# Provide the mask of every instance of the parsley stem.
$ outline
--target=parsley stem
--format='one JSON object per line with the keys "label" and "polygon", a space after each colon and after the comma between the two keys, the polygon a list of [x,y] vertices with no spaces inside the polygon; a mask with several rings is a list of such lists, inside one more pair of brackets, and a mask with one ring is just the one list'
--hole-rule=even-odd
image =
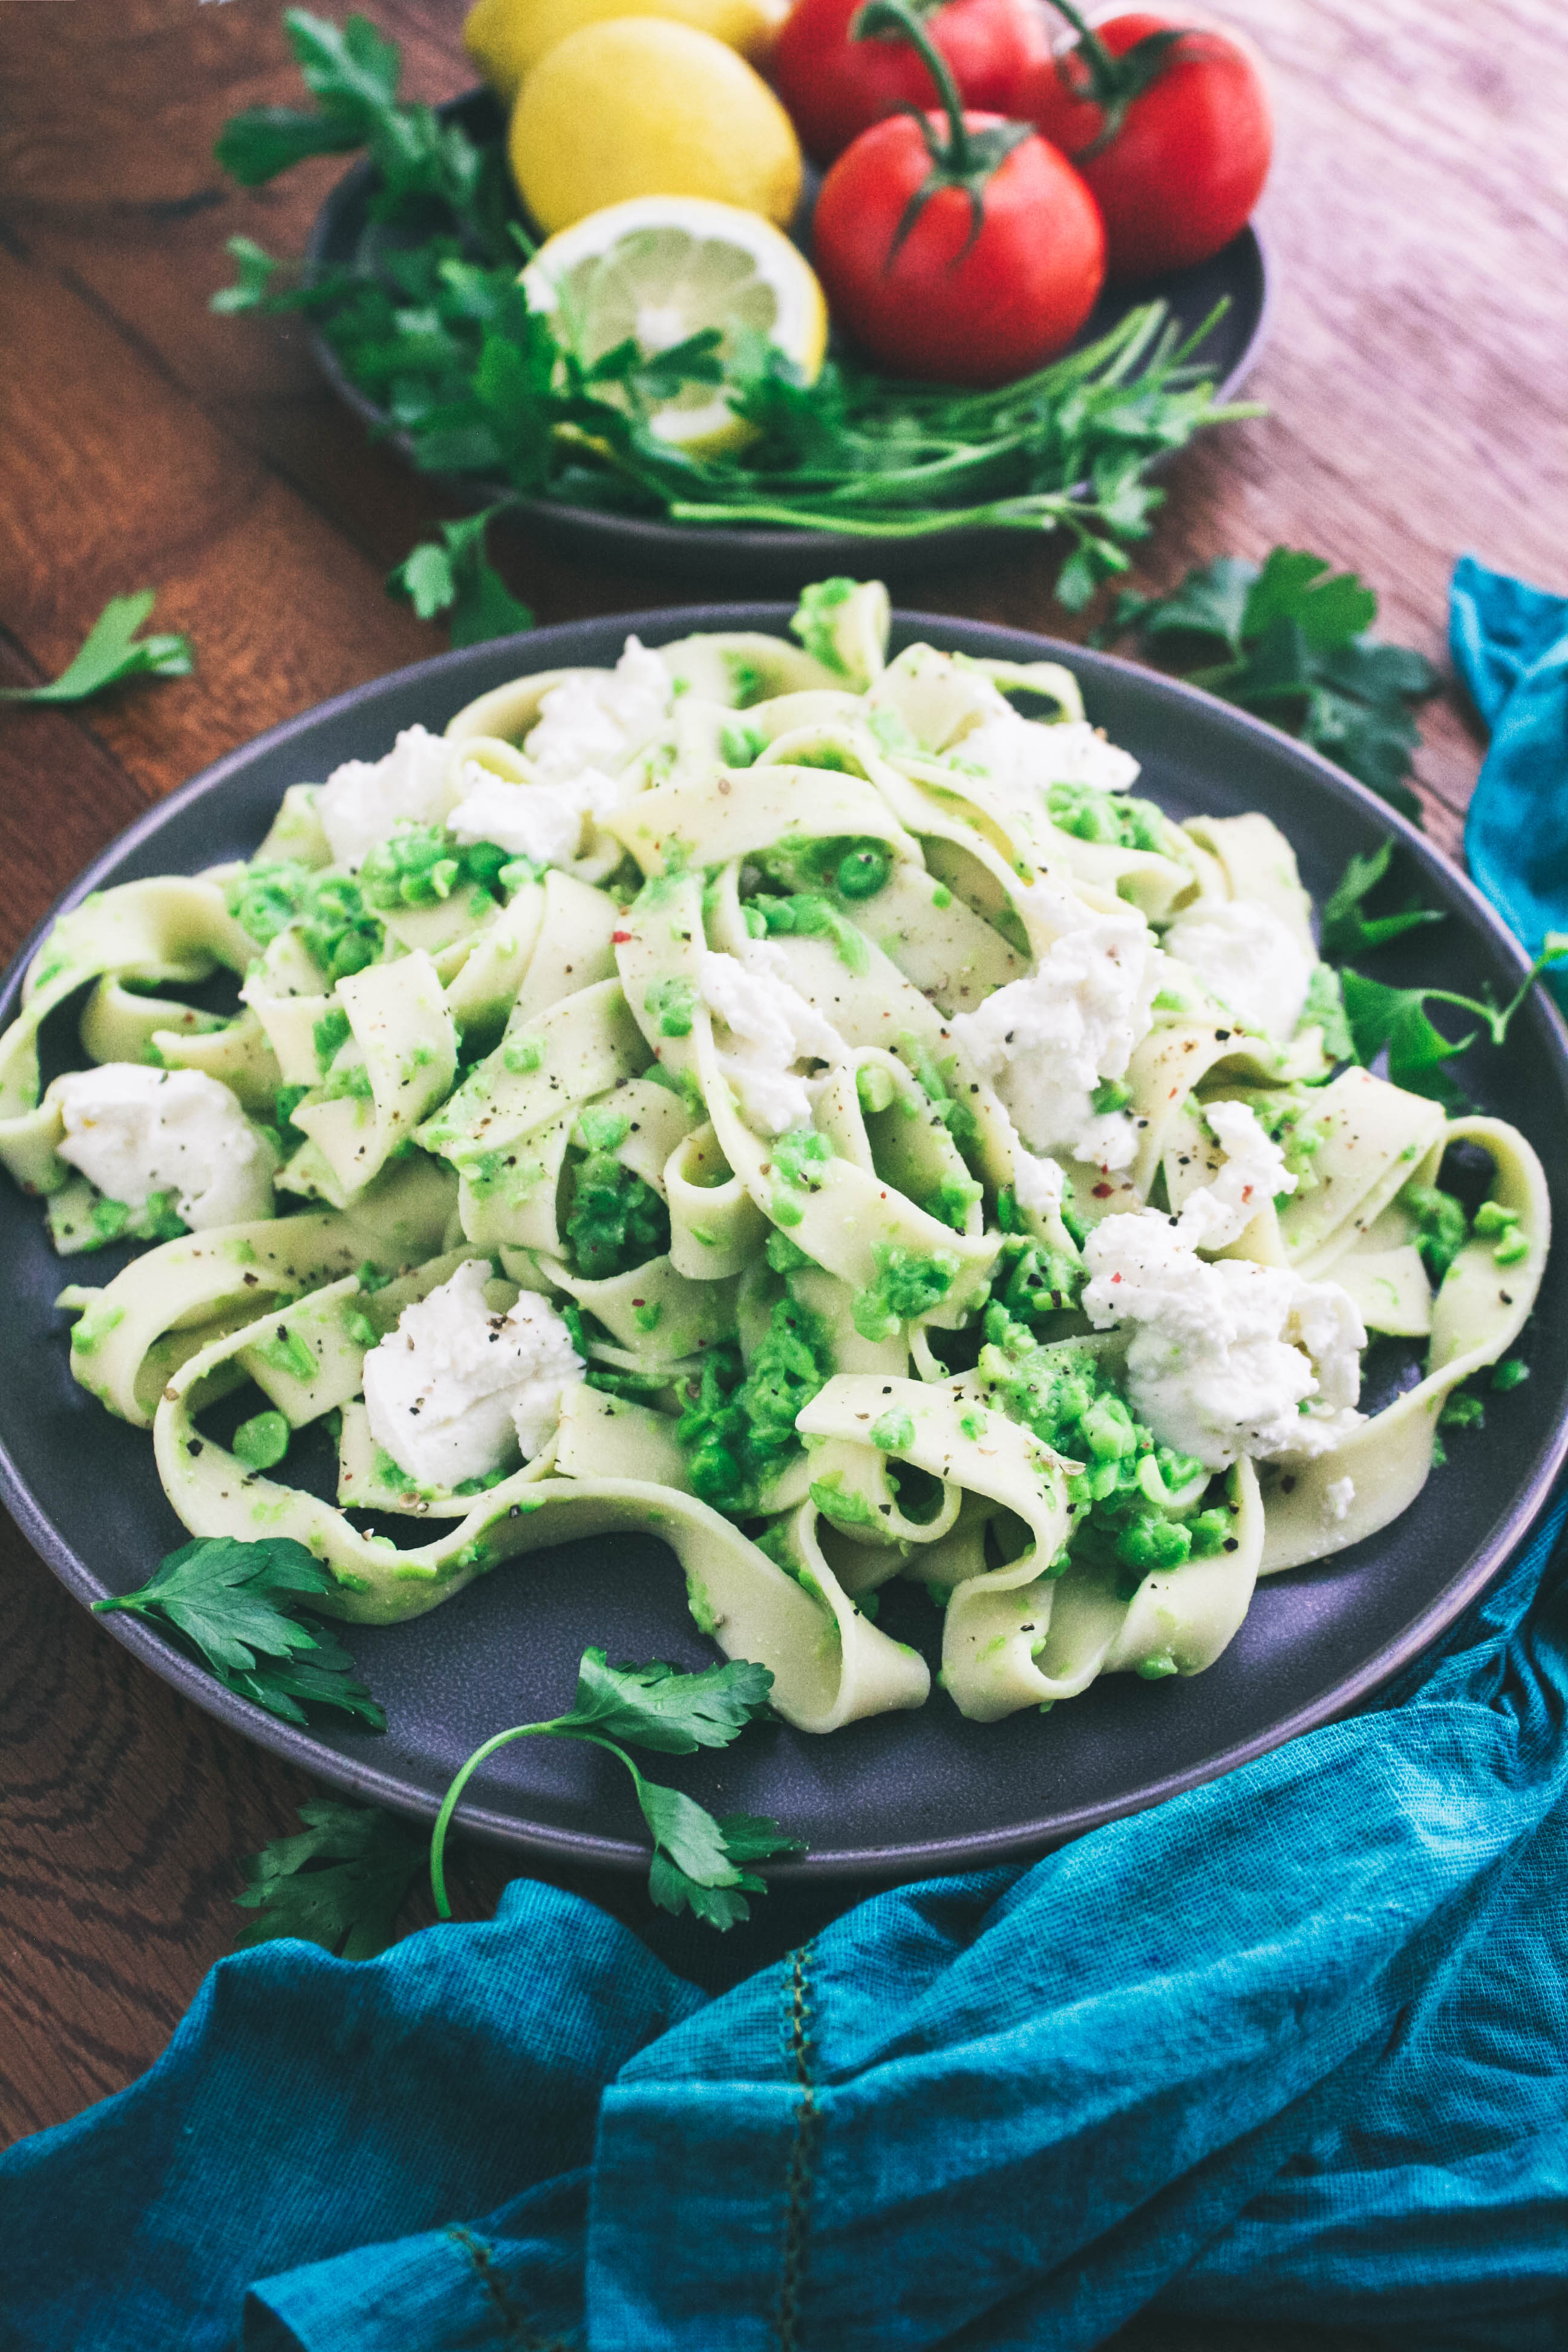
{"label": "parsley stem", "polygon": [[430,1884],[437,1917],[447,1922],[453,1918],[445,1880],[444,1853],[447,1833],[461,1794],[472,1774],[496,1751],[516,1740],[535,1736],[553,1736],[598,1746],[617,1758],[640,1789],[643,1776],[623,1748],[601,1735],[572,1726],[563,1717],[513,1727],[493,1736],[472,1753],[459,1769],[447,1791],[433,1829],[430,1846]]}

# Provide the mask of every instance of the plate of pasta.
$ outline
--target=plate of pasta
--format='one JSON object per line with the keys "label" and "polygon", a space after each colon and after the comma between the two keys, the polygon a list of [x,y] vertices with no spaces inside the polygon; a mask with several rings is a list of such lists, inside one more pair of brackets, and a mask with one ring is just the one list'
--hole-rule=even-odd
{"label": "plate of pasta", "polygon": [[[695,1665],[724,1654],[770,1669],[773,1721],[722,1757],[692,1759],[690,1791],[779,1816],[811,1849],[792,1873],[905,1872],[1025,1853],[1190,1785],[1356,1703],[1439,1634],[1518,1541],[1563,1454],[1568,1329],[1546,1172],[1568,1166],[1568,1057],[1559,1018],[1535,990],[1500,1049],[1445,1063],[1441,1100],[1359,1061],[1313,913],[1351,856],[1397,850],[1443,920],[1378,950],[1381,982],[1506,995],[1521,954],[1465,880],[1368,793],[1297,744],[1202,694],[1116,659],[971,622],[892,613],[879,583],[827,581],[790,605],[710,607],[573,625],[445,656],[340,698],[229,757],[142,820],[87,873],[13,974],[0,1018],[0,1225],[14,1366],[0,1398],[5,1495],[26,1530],[81,1598],[129,1592],[188,1538],[296,1538],[331,1576],[322,1601],[387,1711],[386,1731],[276,1720],[124,1614],[110,1626],[189,1695],[342,1787],[425,1815],[479,1740],[558,1701],[583,1643]],[[463,1818],[521,1848],[616,1864],[647,1858],[593,1750],[531,1742],[492,1759]]]}

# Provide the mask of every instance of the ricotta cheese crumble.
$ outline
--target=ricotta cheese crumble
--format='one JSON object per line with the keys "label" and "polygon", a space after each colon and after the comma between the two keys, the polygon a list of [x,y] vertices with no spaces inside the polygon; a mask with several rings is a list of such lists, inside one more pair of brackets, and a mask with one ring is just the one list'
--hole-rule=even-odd
{"label": "ricotta cheese crumble", "polygon": [[1204,1116],[1227,1155],[1213,1183],[1190,1195],[1177,1219],[1151,1209],[1106,1218],[1089,1233],[1083,1254],[1090,1276],[1082,1302],[1097,1328],[1134,1326],[1127,1360],[1128,1399],[1158,1438],[1220,1470],[1243,1454],[1258,1458],[1310,1458],[1336,1448],[1364,1419],[1356,1407],[1366,1331],[1351,1297],[1333,1281],[1309,1283],[1289,1270],[1243,1259],[1205,1260],[1196,1251],[1235,1242],[1268,1199],[1293,1187],[1278,1146],[1264,1135],[1249,1105],[1211,1105]]}
{"label": "ricotta cheese crumble", "polygon": [[1160,950],[1141,915],[1092,914],[1052,942],[1035,973],[1002,986],[973,1013],[955,1016],[951,1034],[995,1088],[1031,1152],[1065,1151],[1110,1171],[1125,1168],[1135,1157],[1139,1130],[1123,1110],[1097,1110],[1092,1097],[1104,1082],[1122,1079],[1134,1049],[1149,1032],[1162,964]]}
{"label": "ricotta cheese crumble", "polygon": [[1282,1149],[1265,1134],[1250,1105],[1224,1100],[1206,1107],[1203,1119],[1222,1148],[1224,1158],[1211,1182],[1188,1195],[1176,1223],[1179,1235],[1194,1248],[1222,1249],[1237,1241],[1254,1218],[1276,1198],[1295,1192],[1299,1179],[1287,1171]]}
{"label": "ricotta cheese crumble", "polygon": [[1110,741],[1086,720],[1066,720],[1048,725],[1026,719],[999,698],[1003,707],[961,739],[954,752],[956,761],[983,770],[1007,796],[1032,800],[1035,813],[1039,814],[1039,797],[1054,783],[1081,783],[1115,793],[1128,791],[1141,772],[1139,761]]}
{"label": "ricotta cheese crumble", "polygon": [[432,735],[418,724],[397,734],[394,749],[377,761],[350,761],[335,769],[315,795],[315,812],[326,835],[333,864],[356,871],[368,854],[404,823],[439,823],[445,801],[446,781],[453,747],[444,737]]}
{"label": "ricotta cheese crumble", "polygon": [[60,1078],[55,1091],[66,1130],[57,1150],[107,1198],[139,1210],[155,1194],[174,1192],[180,1218],[193,1231],[268,1218],[273,1214],[274,1153],[225,1085],[201,1072],[161,1070],[142,1065],[112,1063]]}
{"label": "ricotta cheese crumble", "polygon": [[804,1058],[836,1063],[843,1059],[847,1049],[835,1028],[784,977],[784,958],[777,949],[759,940],[749,945],[746,965],[731,954],[705,950],[699,962],[698,987],[704,1003],[728,1033],[728,1039],[718,1041],[720,1065],[749,1124],[771,1136],[810,1121],[813,1102],[807,1081],[794,1066]]}
{"label": "ricotta cheese crumble", "polygon": [[487,1260],[472,1259],[460,1265],[448,1280],[403,1311],[396,1328],[365,1356],[363,1391],[373,1438],[419,1486],[449,1489],[503,1467],[516,1450],[529,1460],[542,1450],[557,1426],[562,1394],[585,1370],[561,1314],[542,1297],[525,1291],[504,1315],[493,1312],[483,1295],[490,1269]]}
{"label": "ricotta cheese crumble", "polygon": [[543,783],[569,782],[588,770],[613,772],[625,766],[658,733],[668,719],[673,703],[673,683],[663,663],[632,635],[614,672],[583,672],[570,676],[542,695],[538,719],[523,742],[524,754]]}
{"label": "ricotta cheese crumble", "polygon": [[1244,900],[1205,902],[1176,919],[1165,934],[1165,950],[1189,966],[1242,1024],[1278,1041],[1290,1038],[1301,1018],[1313,966],[1287,925],[1260,903]]}
{"label": "ricotta cheese crumble", "polygon": [[541,866],[568,865],[583,854],[586,828],[619,805],[625,795],[620,782],[591,767],[561,783],[521,784],[506,782],[475,761],[466,762],[458,781],[463,796],[447,821],[450,831],[464,845],[490,842],[515,856],[525,856]]}

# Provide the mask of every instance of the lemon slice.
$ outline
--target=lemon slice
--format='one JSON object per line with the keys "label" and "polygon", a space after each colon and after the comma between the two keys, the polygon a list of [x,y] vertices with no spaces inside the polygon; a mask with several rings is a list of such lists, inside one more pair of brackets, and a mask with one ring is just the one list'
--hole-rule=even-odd
{"label": "lemon slice", "polygon": [[[738,330],[760,332],[813,380],[821,368],[827,333],[827,309],[818,279],[796,247],[759,215],[698,197],[647,196],[605,207],[550,238],[521,275],[531,308],[548,317],[558,338],[588,364],[631,338],[650,357],[704,330],[718,328],[726,354]],[[709,385],[691,384],[654,414],[651,430],[692,455],[713,454],[743,443],[752,431]]]}

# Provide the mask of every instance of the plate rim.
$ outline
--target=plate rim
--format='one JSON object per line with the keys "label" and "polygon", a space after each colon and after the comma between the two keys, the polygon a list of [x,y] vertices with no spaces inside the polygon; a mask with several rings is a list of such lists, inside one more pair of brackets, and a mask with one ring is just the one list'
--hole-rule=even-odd
{"label": "plate rim", "polygon": [[[628,554],[699,568],[704,550],[713,550],[716,562],[813,560],[833,562],[875,549],[883,563],[903,566],[911,560],[957,562],[1004,543],[1039,544],[1055,534],[1045,530],[1035,534],[1001,525],[938,526],[891,541],[874,533],[688,524],[517,494],[508,484],[477,477],[412,469],[474,509],[503,499],[515,517],[561,538],[618,545]],[[1239,356],[1214,390],[1216,404],[1233,401],[1253,371],[1272,331],[1278,291],[1278,264],[1271,242],[1254,214],[1224,249],[1240,249],[1253,264],[1258,280],[1257,317]],[[353,383],[320,326],[308,322],[308,340],[313,360],[333,393],[411,468],[407,435],[389,428],[389,415]],[[340,213],[353,192],[374,175],[374,163],[361,156],[333,183],[312,222],[303,257],[312,268],[321,265]],[[435,112],[445,121],[494,97],[481,82],[439,104]],[[1143,469],[1148,476],[1163,469],[1173,453],[1152,457]]]}
{"label": "plate rim", "polygon": [[[769,1883],[894,1882],[1037,1857],[1089,1832],[1209,1783],[1307,1732],[1352,1714],[1435,1643],[1489,1585],[1540,1518],[1568,1455],[1567,1401],[1495,1528],[1402,1629],[1324,1690],[1271,1724],[1206,1758],[1106,1799],[1003,1829],[845,1850],[825,1850],[768,1866]],[[361,682],[235,747],[132,820],[61,892],[0,975],[0,1026],[8,1023],[28,966],[55,920],[84,898],[128,853],[162,832],[173,815],[220,790],[230,775],[384,688],[445,680],[515,646],[521,662],[589,629],[633,630],[656,645],[722,625],[783,629],[793,608],[786,599],[690,603],[579,619],[440,654]],[[1040,634],[963,616],[898,607],[892,615],[895,635],[910,642],[942,629],[980,632],[1007,657],[1047,659],[1130,681],[1171,706],[1223,715],[1226,725],[1284,748],[1332,798],[1372,820],[1462,901],[1490,945],[1522,978],[1531,959],[1468,877],[1397,811],[1309,746],[1202,689],[1123,656]],[[113,1612],[101,1622],[104,1629],[172,1687],[218,1720],[337,1790],[413,1819],[433,1821],[439,1801],[374,1764],[323,1746],[310,1728],[289,1725],[225,1687],[130,1612]],[[634,1841],[526,1822],[478,1800],[458,1809],[459,1829],[546,1864],[632,1874],[647,1870],[647,1847]],[[0,1439],[0,1501],[71,1597],[89,1606],[102,1582],[56,1528]],[[1568,1025],[1546,990],[1535,991],[1523,1008],[1558,1068],[1568,1099]]]}

